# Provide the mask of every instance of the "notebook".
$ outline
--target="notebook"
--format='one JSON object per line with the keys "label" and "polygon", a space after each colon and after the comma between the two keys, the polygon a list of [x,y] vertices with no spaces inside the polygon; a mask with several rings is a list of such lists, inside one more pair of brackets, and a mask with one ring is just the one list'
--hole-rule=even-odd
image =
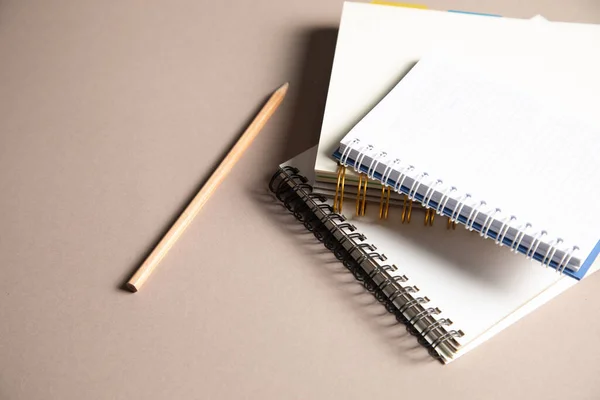
{"label": "notebook", "polygon": [[[492,41],[505,36],[517,41],[520,32],[529,24],[539,25],[548,23],[539,15],[530,20],[511,19],[435,10],[425,10],[346,2],[343,7],[333,66],[319,142],[319,150],[315,165],[315,190],[333,198],[336,192],[341,192],[338,165],[330,154],[338,147],[340,139],[372,108],[377,104],[419,59],[427,51],[442,38],[468,42],[474,40],[480,46],[484,46],[486,41]],[[351,171],[347,171],[344,179],[346,196],[355,198],[357,193],[358,177]],[[368,182],[367,199],[377,203],[381,198],[381,186],[374,182]],[[392,193],[392,205],[403,205],[403,198]],[[582,24],[553,23],[569,29]]]}
{"label": "notebook", "polygon": [[[317,164],[323,165],[325,170],[325,174],[320,174],[314,185],[315,190],[325,195],[336,199],[346,196],[346,198],[355,199],[357,198],[356,190],[345,191],[346,173],[348,178],[348,187],[357,186],[356,176],[350,171],[347,172],[343,169],[339,169],[335,163],[331,161],[330,154],[324,151],[320,151],[317,160]],[[377,192],[382,189],[375,180],[366,190],[366,201],[372,203],[381,202],[384,197]],[[412,4],[386,1],[372,0],[369,4],[408,8],[415,8],[425,10],[429,8],[426,5],[420,4]],[[389,204],[393,206],[412,207],[412,203],[407,204],[403,197],[393,193],[389,200]],[[490,17],[499,17],[499,15],[478,13],[456,10],[448,10],[448,12],[461,13]],[[531,19],[538,20],[546,20],[540,14]],[[342,41],[346,35],[345,33],[338,35],[338,42]],[[344,24],[343,30],[354,29],[351,25]],[[403,221],[409,224],[411,214],[404,212],[408,217]],[[344,202],[338,203],[337,199],[333,207],[337,209],[337,207]],[[330,101],[330,108],[336,106]],[[340,46],[339,45],[337,51],[341,53]],[[387,53],[382,53],[381,56],[385,57]],[[343,58],[345,56],[340,54],[339,57]],[[349,50],[353,47],[345,47]],[[417,206],[414,210],[420,210]],[[370,73],[365,70],[365,74]],[[415,41],[419,41],[418,37]]]}
{"label": "notebook", "polygon": [[[332,200],[312,191],[313,169],[317,151],[316,146],[280,166],[270,182],[270,188],[277,198],[332,254],[331,258],[336,258],[394,315],[432,356],[446,364],[459,358],[571,286],[578,282],[551,269],[541,268],[521,257],[505,251],[489,241],[481,241],[476,234],[467,230],[458,230],[449,235],[441,224],[428,228],[421,224],[402,225],[397,214],[384,223],[378,218],[376,210],[367,211],[364,217],[357,217],[354,213],[342,214],[333,212]],[[587,276],[600,267],[597,261]],[[391,209],[390,214],[400,213],[400,209]]]}
{"label": "notebook", "polygon": [[[531,66],[538,58],[547,63],[555,57],[553,52],[536,54],[536,60],[527,60],[527,49],[515,52],[513,60],[527,65],[509,70],[499,68],[494,53],[447,45],[424,56],[382,101],[345,135],[335,156],[344,165],[350,165],[414,200],[500,244],[578,279],[583,277],[600,252],[600,215],[584,207],[571,206],[574,199],[584,204],[600,197],[600,123],[591,124],[580,110],[569,109],[563,100],[555,97],[562,95],[560,84],[554,85],[552,68],[533,71]],[[600,29],[589,35],[600,47]],[[600,92],[585,99],[600,105]],[[570,73],[570,66],[564,62],[556,72]],[[543,85],[551,85],[556,96],[549,96]],[[565,96],[580,94],[578,90],[564,91]],[[600,71],[600,57],[594,62]]]}

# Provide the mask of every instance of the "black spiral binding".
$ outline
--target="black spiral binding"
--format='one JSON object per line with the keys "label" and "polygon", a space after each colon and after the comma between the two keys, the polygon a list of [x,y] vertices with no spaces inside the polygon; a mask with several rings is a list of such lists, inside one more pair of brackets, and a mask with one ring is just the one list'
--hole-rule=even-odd
{"label": "black spiral binding", "polygon": [[427,297],[415,296],[419,289],[415,286],[404,285],[409,279],[405,276],[394,276],[389,273],[397,271],[396,265],[381,265],[387,258],[382,254],[378,253],[373,245],[365,243],[366,237],[356,231],[356,227],[346,221],[344,216],[336,213],[323,196],[312,192],[312,188],[295,167],[282,167],[274,174],[269,184],[270,189],[281,203],[328,249],[332,252],[365,288],[400,322],[406,325],[407,331],[416,336],[419,343],[428,349],[430,355],[444,363],[453,358],[460,346],[456,338],[463,336],[463,331],[446,329],[453,323],[449,318],[436,318],[441,312],[438,308],[426,306],[429,301]]}

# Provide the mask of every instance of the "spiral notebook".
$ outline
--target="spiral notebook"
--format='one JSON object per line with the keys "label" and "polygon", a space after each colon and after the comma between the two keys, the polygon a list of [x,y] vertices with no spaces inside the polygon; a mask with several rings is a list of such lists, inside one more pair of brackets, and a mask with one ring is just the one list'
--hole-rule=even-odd
{"label": "spiral notebook", "polygon": [[[591,124],[577,112],[566,110],[554,103],[552,98],[542,98],[510,79],[514,74],[495,73],[489,66],[491,60],[467,49],[445,49],[434,50],[422,58],[389,94],[344,137],[335,156],[342,165],[349,165],[429,208],[496,242],[577,279],[581,279],[600,253],[600,215],[583,206],[574,206],[573,199],[585,204],[600,198],[600,124]],[[600,29],[596,38],[600,46]]]}
{"label": "spiral notebook", "polygon": [[[351,2],[345,2],[343,6],[319,143],[319,150],[315,165],[316,175],[315,190],[328,195],[336,192],[337,164],[330,154],[339,146],[339,141],[402,77],[430,47],[444,38],[468,42],[474,41],[479,46],[497,37],[508,37],[513,41],[519,38],[526,25],[548,22],[539,15],[529,20],[452,11],[420,9]],[[345,180],[349,195],[354,196],[351,189],[357,186],[359,178],[349,170]],[[367,189],[368,194],[375,202],[379,196],[377,183],[373,182]],[[392,200],[403,200],[392,194]]]}
{"label": "spiral notebook", "polygon": [[[385,308],[394,315],[432,356],[444,363],[450,363],[578,282],[551,269],[541,268],[525,259],[503,250],[489,241],[483,241],[473,232],[458,230],[450,234],[440,225],[428,228],[421,224],[402,225],[397,215],[382,223],[375,209],[367,211],[363,217],[356,217],[354,213],[342,214],[333,212],[332,200],[313,192],[311,184],[314,180],[313,167],[317,151],[314,147],[282,165],[275,173],[270,183],[270,189],[292,214],[326,247]],[[600,266],[597,261],[588,276]],[[401,213],[398,208],[389,213]]]}
{"label": "spiral notebook", "polygon": [[[345,2],[343,9],[320,138],[318,156],[314,167],[316,175],[315,191],[333,198],[336,193],[344,193],[347,198],[357,198],[358,177],[352,169],[341,171],[331,154],[339,145],[339,140],[392,89],[419,59],[437,44],[461,42],[472,45],[494,59],[499,68],[509,71],[521,68],[523,64],[539,65],[545,60],[549,61],[542,76],[554,73],[552,84],[540,88],[547,94],[565,93],[574,108],[590,111],[599,102],[600,84],[596,51],[598,26],[576,23],[548,22],[538,15],[530,20],[465,14],[444,11],[389,7],[361,3]],[[380,202],[382,198],[381,185],[376,181],[369,181],[366,191],[367,202]],[[522,42],[524,56],[517,61],[507,52],[513,44],[518,45]],[[404,207],[404,197],[392,191],[390,202],[392,206]],[[446,219],[436,218],[436,224],[448,224]],[[557,73],[563,69],[574,73]],[[414,209],[423,214],[416,203]],[[343,178],[339,176],[340,171],[345,173]]]}
{"label": "spiral notebook", "polygon": [[[355,8],[353,3],[347,3],[344,10],[336,50],[336,60],[332,74],[335,80],[355,84],[359,82],[366,83],[375,92],[380,91],[377,87],[383,76],[379,74],[374,74],[371,67],[387,68],[391,65],[402,71],[414,64],[413,51],[390,52],[386,49],[386,45],[374,47],[370,45],[369,66],[355,69],[353,57],[362,58],[363,46],[376,40],[379,44],[394,42],[401,32],[412,31],[410,46],[414,49],[426,49],[436,37],[435,32],[447,29],[447,24],[438,24],[442,12],[465,14],[469,17],[458,17],[457,22],[468,27],[473,16],[486,17],[501,17],[500,15],[454,10],[432,10],[428,12],[409,13],[405,22],[397,19],[405,14],[390,14],[393,19],[384,19],[376,22],[381,29],[374,33],[368,26],[373,17],[386,12],[386,7],[367,8],[362,3]],[[334,199],[334,208],[339,211],[344,199],[351,199],[359,203],[380,203],[381,219],[386,219],[388,214],[385,210],[391,206],[402,207],[402,223],[414,222],[413,211],[420,215],[426,225],[432,226],[435,216],[412,202],[403,195],[383,190],[377,181],[359,182],[359,177],[351,171],[339,167],[331,157],[331,151],[325,151],[325,147],[336,146],[336,140],[327,134],[328,130],[324,127],[316,162],[317,179],[314,184],[314,190]],[[348,112],[345,102],[340,101],[333,88],[328,95],[326,121],[334,113],[337,107],[344,107],[344,113],[338,116],[352,121],[352,113]],[[428,10],[427,5],[372,0],[370,5],[383,5],[406,9]],[[538,14],[530,20],[536,21],[548,21]],[[357,213],[367,205],[357,205]],[[455,224],[448,224],[449,229],[455,228]],[[454,17],[450,16],[449,21],[454,21]],[[478,29],[476,24],[472,30]],[[430,31],[431,35],[423,34]]]}

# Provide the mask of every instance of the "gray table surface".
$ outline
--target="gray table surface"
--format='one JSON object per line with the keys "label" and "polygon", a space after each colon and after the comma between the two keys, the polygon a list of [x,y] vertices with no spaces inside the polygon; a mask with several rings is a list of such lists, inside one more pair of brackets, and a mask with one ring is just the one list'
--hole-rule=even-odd
{"label": "gray table surface", "polygon": [[[378,317],[382,309],[360,294],[360,288],[334,279],[334,267],[299,234],[290,234],[282,216],[276,215],[263,187],[277,164],[317,143],[342,0],[168,1],[0,1],[0,399],[335,399],[395,398],[498,399],[600,399],[600,380],[596,379],[600,360],[600,275],[589,278],[450,366],[443,366],[424,357],[424,351],[390,316]],[[271,91],[288,79],[292,85],[283,106],[138,295],[120,287],[189,200]],[[552,20],[600,23],[600,3],[596,0],[453,0],[429,1],[430,8],[471,10],[527,18],[539,13]]]}

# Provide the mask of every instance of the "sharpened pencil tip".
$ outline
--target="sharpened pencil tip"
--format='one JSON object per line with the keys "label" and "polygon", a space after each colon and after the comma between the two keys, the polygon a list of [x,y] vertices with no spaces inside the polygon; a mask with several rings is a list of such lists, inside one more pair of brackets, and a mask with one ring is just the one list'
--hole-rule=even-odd
{"label": "sharpened pencil tip", "polygon": [[277,90],[277,92],[287,92],[287,91],[289,87],[289,82],[285,82],[284,84],[280,86]]}

